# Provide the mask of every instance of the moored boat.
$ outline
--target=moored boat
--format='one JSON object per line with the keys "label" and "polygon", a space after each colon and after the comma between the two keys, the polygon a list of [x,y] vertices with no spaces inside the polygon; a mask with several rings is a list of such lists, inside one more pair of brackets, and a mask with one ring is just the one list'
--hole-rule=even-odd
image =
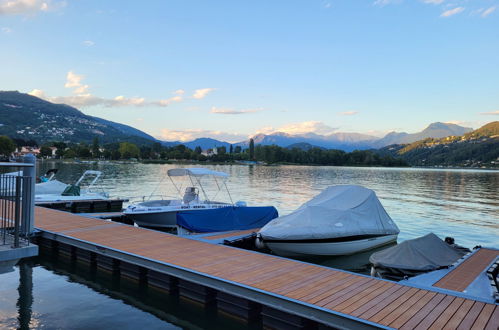
{"label": "moored boat", "polygon": [[396,241],[399,229],[384,209],[373,190],[354,185],[339,185],[328,188],[290,214],[273,220],[263,227],[258,234],[257,245],[265,245],[277,255],[302,257],[325,256],[348,255],[372,249]]}
{"label": "moored boat", "polygon": [[[209,199],[201,181],[205,177],[211,177],[215,182],[218,188],[217,195],[224,187],[231,198],[226,183],[229,174],[204,168],[177,168],[168,170],[167,174],[179,195],[179,199],[166,199],[152,200],[131,204],[124,210],[124,214],[140,226],[145,227],[176,231],[180,233],[218,231],[240,229],[251,229],[260,227],[277,216],[277,210],[273,207],[248,207],[245,202],[240,201],[233,203],[214,201]],[[183,194],[172,178],[176,177],[188,177],[191,185],[185,188]],[[200,198],[200,192],[202,192],[204,199]]]}

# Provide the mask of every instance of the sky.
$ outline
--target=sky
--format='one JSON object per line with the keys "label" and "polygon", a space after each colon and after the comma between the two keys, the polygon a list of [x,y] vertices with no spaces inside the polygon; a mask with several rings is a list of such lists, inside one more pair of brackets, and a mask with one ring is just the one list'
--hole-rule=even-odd
{"label": "sky", "polygon": [[169,0],[153,1],[35,0],[0,0],[0,90],[18,90],[53,102],[71,104],[87,114],[130,125],[161,139],[188,141],[198,137],[210,137],[236,143],[258,133],[286,132],[291,134],[312,133],[356,132],[380,136],[392,131],[418,132],[434,121],[449,122],[475,128],[499,118],[499,0],[281,0],[225,1]]}

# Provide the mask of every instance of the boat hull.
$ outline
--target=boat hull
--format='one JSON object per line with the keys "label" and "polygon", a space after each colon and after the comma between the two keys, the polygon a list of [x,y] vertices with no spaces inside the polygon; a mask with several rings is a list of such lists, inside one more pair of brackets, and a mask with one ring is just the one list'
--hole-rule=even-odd
{"label": "boat hull", "polygon": [[356,240],[339,242],[293,242],[287,241],[283,242],[275,241],[264,241],[268,248],[278,255],[288,257],[302,257],[325,256],[332,256],[349,255],[368,250],[396,241],[398,234],[388,235]]}
{"label": "boat hull", "polygon": [[168,212],[144,213],[126,213],[127,217],[128,217],[136,224],[141,227],[160,228],[171,228],[177,226],[176,211],[166,211]]}

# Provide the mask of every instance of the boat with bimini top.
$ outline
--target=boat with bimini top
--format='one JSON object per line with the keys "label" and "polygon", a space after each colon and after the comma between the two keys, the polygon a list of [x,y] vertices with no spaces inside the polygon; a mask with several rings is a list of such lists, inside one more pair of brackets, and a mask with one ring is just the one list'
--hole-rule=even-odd
{"label": "boat with bimini top", "polygon": [[[176,231],[180,233],[201,232],[210,232],[259,228],[277,216],[277,210],[273,207],[248,207],[246,203],[242,201],[233,202],[226,183],[229,176],[225,173],[204,168],[176,168],[167,170],[167,175],[179,195],[179,199],[157,199],[131,204],[124,210],[124,214],[132,220],[139,226],[153,228]],[[215,197],[224,187],[230,199],[231,203],[210,200],[202,183],[204,177],[211,177],[218,188]],[[183,190],[181,186],[177,185],[173,179],[177,177],[188,177],[190,185]],[[204,199],[199,197],[201,192]]]}

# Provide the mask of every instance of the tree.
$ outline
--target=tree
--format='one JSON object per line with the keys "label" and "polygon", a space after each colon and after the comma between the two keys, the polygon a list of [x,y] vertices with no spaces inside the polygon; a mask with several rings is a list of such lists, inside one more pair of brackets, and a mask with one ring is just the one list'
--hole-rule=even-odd
{"label": "tree", "polygon": [[200,146],[197,146],[194,151],[195,153],[199,155],[200,154],[202,153],[202,150]]}
{"label": "tree", "polygon": [[119,148],[119,152],[121,156],[121,158],[125,159],[134,158],[139,158],[140,154],[140,152],[139,148],[135,144],[127,142],[121,142]]}
{"label": "tree", "polygon": [[217,154],[220,155],[225,155],[226,153],[226,147],[224,146],[220,147],[217,147]]}
{"label": "tree", "polygon": [[233,154],[233,145],[231,144],[230,146],[229,153],[232,154]]}
{"label": "tree", "polygon": [[236,146],[234,150],[234,153],[238,154],[241,153],[242,149],[242,147],[240,146]]}
{"label": "tree", "polygon": [[8,157],[12,154],[11,153],[15,151],[16,147],[16,145],[9,137],[5,136],[0,136],[0,155],[2,155]]}
{"label": "tree", "polygon": [[40,150],[40,156],[43,157],[51,157],[52,155],[52,149],[50,147],[46,146],[42,146]]}
{"label": "tree", "polygon": [[75,158],[76,156],[76,152],[72,149],[68,149],[64,154],[64,158],[70,159],[71,158]]}
{"label": "tree", "polygon": [[99,139],[96,135],[93,140],[92,149],[92,155],[94,158],[98,158],[100,155]]}
{"label": "tree", "polygon": [[251,137],[249,144],[249,154],[250,160],[254,160],[254,154],[255,150],[254,141]]}

